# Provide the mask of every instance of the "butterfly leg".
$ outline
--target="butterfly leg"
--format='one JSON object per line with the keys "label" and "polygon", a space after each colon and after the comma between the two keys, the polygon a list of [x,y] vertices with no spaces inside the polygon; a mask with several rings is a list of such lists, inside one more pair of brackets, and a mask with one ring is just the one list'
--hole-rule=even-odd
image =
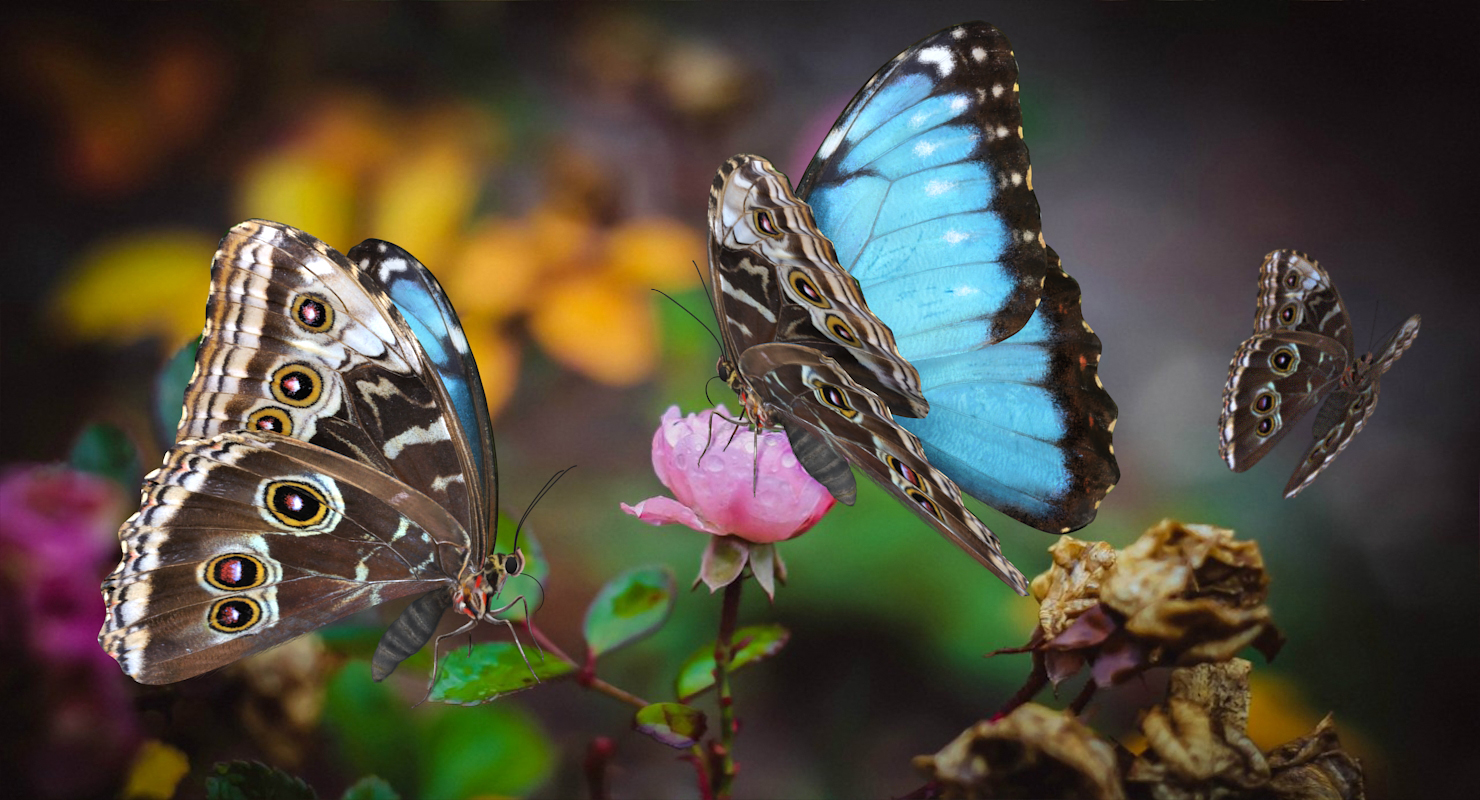
{"label": "butterfly leg", "polygon": [[452,632],[437,636],[434,640],[432,646],[433,662],[426,692],[422,699],[415,704],[417,707],[428,700],[433,689],[438,675],[440,642],[446,638],[456,636],[470,631],[477,622],[475,618]]}
{"label": "butterfly leg", "polygon": [[[508,627],[515,645],[531,674],[538,683],[540,679],[533,668],[518,638],[516,630],[513,624],[510,620],[500,618],[496,615],[508,610],[519,603],[524,602],[524,597],[521,595],[498,609],[492,609],[485,613],[484,619],[491,622],[504,624]],[[528,609],[526,601],[525,605],[526,619],[528,618]]]}

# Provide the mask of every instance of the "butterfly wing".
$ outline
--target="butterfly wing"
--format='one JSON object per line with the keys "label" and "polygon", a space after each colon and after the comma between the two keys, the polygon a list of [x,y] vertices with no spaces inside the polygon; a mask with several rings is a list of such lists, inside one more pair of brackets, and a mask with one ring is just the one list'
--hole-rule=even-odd
{"label": "butterfly wing", "polygon": [[1334,284],[1319,263],[1302,252],[1291,250],[1276,250],[1266,255],[1260,270],[1254,329],[1256,333],[1278,330],[1307,332],[1334,338],[1353,356],[1353,335],[1348,314]]}
{"label": "butterfly wing", "polygon": [[441,285],[427,268],[407,251],[391,242],[368,239],[350,250],[346,256],[364,274],[374,278],[382,286],[413,333],[434,368],[455,412],[476,470],[474,511],[481,513],[482,524],[473,525],[474,552],[483,552],[488,544],[480,539],[497,515],[497,469],[491,424],[481,378],[457,314]]}
{"label": "butterfly wing", "polygon": [[970,494],[1041,531],[1064,532],[1087,525],[1120,475],[1111,444],[1117,408],[1097,376],[1101,342],[1080,315],[1078,285],[1062,271],[1057,255],[1044,244],[1026,145],[1022,140],[1016,64],[1006,37],[987,23],[970,23],[940,32],[909,49],[880,70],[846,110],[803,177],[799,195],[813,206],[821,230],[834,240],[842,265],[858,279],[880,319],[894,331],[901,354],[917,369],[932,412],[924,419],[898,422],[922,440],[928,459]]}
{"label": "butterfly wing", "polygon": [[1333,338],[1311,333],[1276,330],[1257,334],[1244,342],[1235,353],[1223,395],[1223,406],[1220,418],[1220,454],[1233,471],[1242,472],[1255,464],[1288,433],[1297,419],[1316,405],[1336,384],[1348,366],[1347,351]]}
{"label": "butterfly wing", "polygon": [[844,369],[868,382],[894,411],[911,416],[924,416],[928,410],[915,369],[899,355],[892,332],[870,311],[856,280],[841,269],[831,243],[818,231],[810,208],[792,193],[788,179],[764,158],[740,154],[723,164],[712,186],[710,202],[710,263],[713,299],[722,320],[727,355],[732,363],[748,348],[769,341],[802,341],[834,358]]}
{"label": "butterfly wing", "polygon": [[1286,498],[1292,498],[1310,484],[1320,472],[1326,468],[1364,426],[1375,410],[1379,394],[1379,379],[1414,341],[1418,332],[1420,316],[1414,315],[1379,347],[1370,367],[1360,370],[1351,388],[1334,391],[1326,400],[1317,414],[1312,430],[1315,441],[1297,466],[1284,490]]}
{"label": "butterfly wing", "polygon": [[129,675],[144,683],[166,683],[189,678],[300,635],[346,615],[394,598],[432,590],[448,590],[472,556],[463,528],[438,502],[371,466],[313,445],[268,432],[242,431],[180,442],[145,480],[141,509],[121,527],[124,558],[103,584],[107,614],[99,642]]}
{"label": "butterfly wing", "polygon": [[807,449],[795,445],[799,440],[819,442],[857,467],[919,514],[923,519],[1022,594],[1027,594],[1027,581],[1002,553],[996,536],[965,507],[956,484],[927,460],[919,440],[895,423],[882,400],[853,381],[839,363],[804,345],[776,343],[755,346],[742,353],[738,369],[750,388],[760,394],[766,407],[775,410],[797,453]]}
{"label": "butterfly wing", "polygon": [[324,447],[381,469],[437,501],[469,532],[481,531],[478,490],[468,482],[477,469],[454,404],[415,335],[378,282],[331,247],[304,232],[277,223],[255,220],[236,225],[224,238],[214,260],[206,326],[176,439],[208,438],[222,432],[243,429],[276,432]]}
{"label": "butterfly wing", "polygon": [[1118,409],[1097,376],[1101,342],[1081,316],[1079,285],[1058,266],[1058,256],[1049,250],[1053,265],[1045,278],[1043,297],[1030,322],[1008,339],[991,346],[921,361],[918,365],[933,407],[930,416],[922,420],[900,420],[900,424],[920,438],[932,463],[950,476],[968,493],[1018,520],[1048,532],[1061,533],[1081,528],[1094,519],[1101,501],[1120,478],[1112,440]]}
{"label": "butterfly wing", "polygon": [[939,32],[909,48],[879,70],[851,102],[829,134],[801,180],[797,195],[811,205],[819,226],[835,246],[842,267],[858,280],[877,314],[895,333],[903,356],[918,367],[921,359],[1003,340],[1026,324],[1037,304],[1048,265],[1027,148],[1022,137],[1016,63],[1008,40],[989,23],[973,22]]}

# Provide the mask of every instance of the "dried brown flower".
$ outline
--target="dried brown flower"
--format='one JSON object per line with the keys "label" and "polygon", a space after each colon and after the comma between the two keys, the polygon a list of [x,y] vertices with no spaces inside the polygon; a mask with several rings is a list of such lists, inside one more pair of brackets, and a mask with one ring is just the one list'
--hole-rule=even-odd
{"label": "dried brown flower", "polygon": [[1271,659],[1284,642],[1265,603],[1269,579],[1256,542],[1236,540],[1231,530],[1208,525],[1184,525],[1168,519],[1144,533],[1140,539],[1120,552],[1101,542],[1085,542],[1065,536],[1050,548],[1055,564],[1032,582],[1033,595],[1040,601],[1040,623],[1028,645],[1004,652],[1036,651],[1043,656],[1047,677],[1057,684],[1091,663],[1095,684],[1106,687],[1153,666],[1174,666],[1227,660],[1251,644]]}
{"label": "dried brown flower", "polygon": [[1073,716],[1032,703],[1021,706],[1001,720],[978,722],[933,756],[917,756],[913,763],[936,784],[943,798],[1007,797],[1043,797],[1121,800],[1126,797],[1117,774],[1116,754],[1110,745]]}
{"label": "dried brown flower", "polygon": [[1247,736],[1250,663],[1240,658],[1228,662],[1180,668],[1173,671],[1166,702],[1144,713],[1140,726],[1147,740],[1147,749],[1129,763],[1124,775],[1129,796],[1167,800],[1212,800],[1235,797],[1274,800],[1353,800],[1365,797],[1360,762],[1343,751],[1328,715],[1311,734],[1263,753]]}

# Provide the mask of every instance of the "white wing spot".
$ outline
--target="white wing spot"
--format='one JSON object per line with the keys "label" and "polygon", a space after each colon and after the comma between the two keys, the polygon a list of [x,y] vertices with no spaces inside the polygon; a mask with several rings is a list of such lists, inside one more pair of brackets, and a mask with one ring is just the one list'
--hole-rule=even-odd
{"label": "white wing spot", "polygon": [[987,54],[983,48],[979,47],[973,47],[971,51],[971,56],[978,62],[982,62],[986,60]]}
{"label": "white wing spot", "polygon": [[964,297],[980,293],[980,289],[974,286],[968,285],[962,285],[948,291],[952,296],[959,297]]}
{"label": "white wing spot", "polygon": [[909,121],[909,126],[912,128],[918,128],[930,121],[930,117],[926,112],[922,111],[912,116]]}
{"label": "white wing spot", "polygon": [[957,95],[951,100],[950,107],[953,112],[961,112],[970,106],[970,99],[961,95]]}
{"label": "white wing spot", "polygon": [[912,151],[917,157],[924,158],[930,156],[939,146],[929,141],[922,140],[915,145]]}
{"label": "white wing spot", "polygon": [[995,134],[997,138],[1003,138],[1008,137],[1009,133],[1008,129],[1004,126],[998,126],[995,130]]}
{"label": "white wing spot", "polygon": [[820,147],[818,151],[818,159],[826,159],[834,152],[843,139],[843,128],[839,127],[829,133]]}
{"label": "white wing spot", "polygon": [[1023,181],[1023,174],[1014,171],[1011,175],[1011,181],[1014,186],[1020,186]]}
{"label": "white wing spot", "polygon": [[993,85],[991,89],[992,96],[995,98],[1000,98],[1004,91],[1004,87],[999,83]]}
{"label": "white wing spot", "polygon": [[925,193],[929,196],[938,196],[952,190],[956,185],[955,181],[933,180],[926,184],[925,189]]}
{"label": "white wing spot", "polygon": [[947,243],[953,245],[964,241],[970,237],[968,233],[954,230],[949,230],[942,237]]}
{"label": "white wing spot", "polygon": [[939,46],[922,49],[917,57],[921,62],[935,65],[940,78],[947,78],[953,71],[955,66],[952,52],[944,46]]}
{"label": "white wing spot", "polygon": [[966,33],[966,29],[963,27],[959,27],[952,30],[951,34],[953,38],[959,40],[965,37]]}

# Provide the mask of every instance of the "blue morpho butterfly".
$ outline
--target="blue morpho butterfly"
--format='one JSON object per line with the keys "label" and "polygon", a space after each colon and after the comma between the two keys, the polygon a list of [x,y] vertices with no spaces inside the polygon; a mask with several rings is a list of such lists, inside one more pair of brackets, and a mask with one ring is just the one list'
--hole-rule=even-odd
{"label": "blue morpho butterfly", "polygon": [[454,309],[431,273],[402,248],[370,239],[343,255],[302,230],[255,219],[236,226],[224,237],[213,263],[207,318],[174,447],[145,482],[140,510],[120,528],[124,558],[102,585],[108,614],[99,641],[129,675],[148,684],[186,679],[319,628],[335,619],[395,598],[420,595],[388,629],[372,661],[372,674],[380,680],[427,642],[449,607],[477,621],[501,621],[493,602],[507,579],[525,570],[524,553],[490,554],[496,533],[497,481],[494,447],[481,380]]}
{"label": "blue morpho butterfly", "polygon": [[876,73],[847,107],[807,169],[796,192],[767,160],[739,155],[722,167],[710,193],[711,295],[722,316],[725,352],[718,368],[759,424],[784,427],[802,464],[844,503],[857,493],[849,465],[857,466],[1023,594],[1027,583],[1001,553],[994,535],[962,505],[958,488],[1036,528],[1060,534],[1087,525],[1120,475],[1111,444],[1117,409],[1097,376],[1101,342],[1080,315],[1078,286],[1043,240],[1027,150],[1022,138],[1016,62],[1006,38],[992,26],[978,21],[943,30],[906,50]]}

